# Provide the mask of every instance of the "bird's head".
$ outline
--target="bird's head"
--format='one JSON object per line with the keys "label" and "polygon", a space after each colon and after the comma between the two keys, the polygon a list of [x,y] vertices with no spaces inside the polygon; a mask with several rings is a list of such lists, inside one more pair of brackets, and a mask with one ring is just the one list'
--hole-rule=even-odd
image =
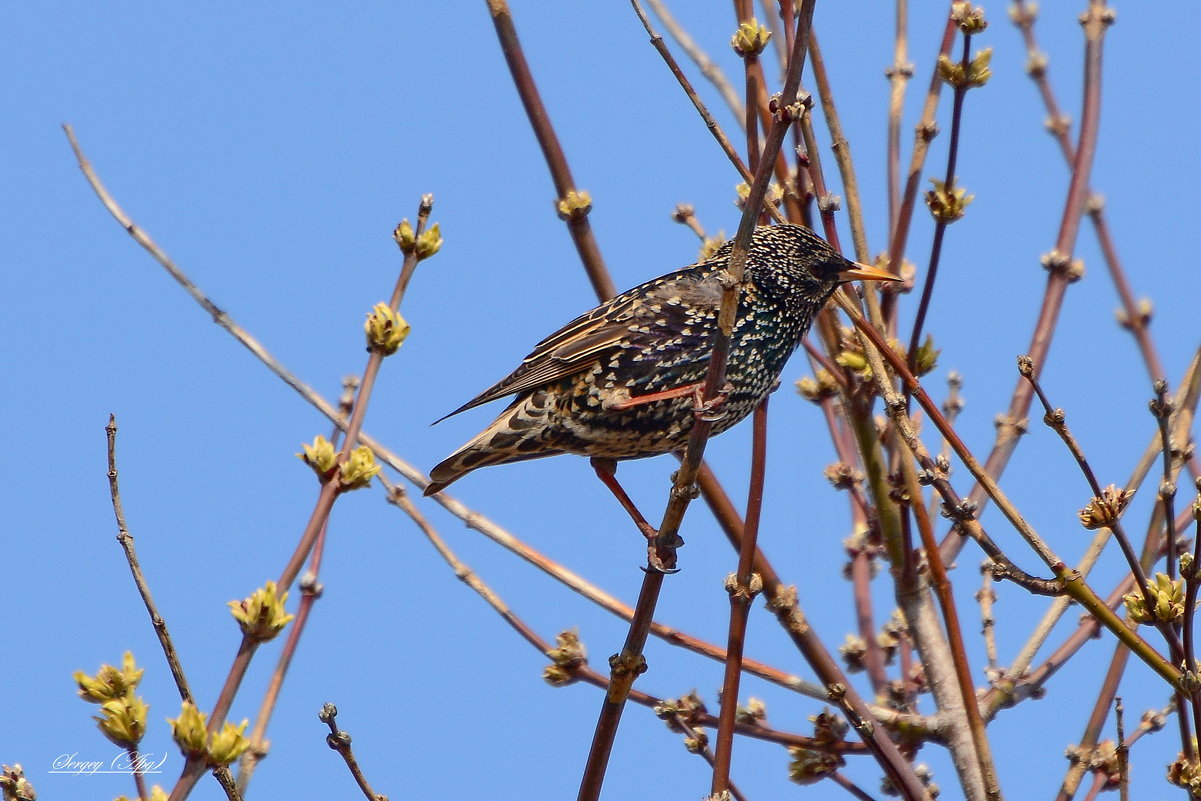
{"label": "bird's head", "polygon": [[761,226],[755,233],[754,249],[763,248],[764,264],[779,283],[800,290],[803,294],[825,300],[837,285],[853,281],[900,281],[899,277],[885,270],[846,259],[810,229],[796,225]]}

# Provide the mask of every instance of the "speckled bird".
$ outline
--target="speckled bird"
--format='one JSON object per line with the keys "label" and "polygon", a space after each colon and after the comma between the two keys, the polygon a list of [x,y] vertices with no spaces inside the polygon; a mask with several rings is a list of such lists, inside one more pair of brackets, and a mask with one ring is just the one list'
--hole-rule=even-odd
{"label": "speckled bird", "polygon": [[[569,452],[607,461],[647,457],[683,449],[694,421],[696,390],[706,377],[722,295],[721,277],[729,262],[733,242],[726,242],[708,259],[632,288],[579,317],[541,341],[512,373],[446,417],[511,394],[518,396],[492,424],[434,468],[425,495],[434,494],[475,469]],[[785,364],[809,328],[813,315],[822,307],[839,284],[854,280],[898,280],[886,271],[847,260],[807,228],[794,225],[757,227],[745,267],[749,279],[741,292],[726,371],[727,393],[711,432],[716,435],[742,421],[773,388]]]}

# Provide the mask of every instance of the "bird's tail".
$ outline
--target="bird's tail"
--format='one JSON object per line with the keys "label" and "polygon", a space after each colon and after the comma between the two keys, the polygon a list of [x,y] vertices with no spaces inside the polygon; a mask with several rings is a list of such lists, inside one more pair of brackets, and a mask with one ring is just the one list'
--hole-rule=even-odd
{"label": "bird's tail", "polygon": [[433,468],[430,472],[431,483],[423,490],[426,497],[435,494],[468,473],[482,467],[521,461],[558,454],[562,452],[547,441],[549,403],[544,393],[538,392],[532,396],[519,398],[483,431]]}

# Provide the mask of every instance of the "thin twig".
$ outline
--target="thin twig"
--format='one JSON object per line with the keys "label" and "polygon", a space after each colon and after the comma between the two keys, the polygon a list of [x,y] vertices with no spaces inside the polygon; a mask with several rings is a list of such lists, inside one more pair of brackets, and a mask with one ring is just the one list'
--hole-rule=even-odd
{"label": "thin twig", "polygon": [[753,414],[752,460],[745,523],[737,570],[726,587],[730,600],[730,616],[727,641],[727,656],[721,694],[721,706],[716,739],[711,794],[715,795],[731,787],[729,776],[732,756],[734,726],[737,708],[747,623],[751,605],[761,586],[752,572],[761,515],[766,464],[768,398],[764,397]]}
{"label": "thin twig", "polygon": [[325,703],[319,714],[319,719],[329,727],[330,733],[326,738],[327,745],[342,757],[356,783],[368,801],[388,801],[388,797],[374,792],[362,771],[353,752],[351,745],[352,738],[346,731],[338,729],[336,723],[337,709],[333,703]]}
{"label": "thin twig", "polygon": [[[1044,259],[1049,271],[1045,292],[1029,346],[1026,351],[1032,360],[1037,375],[1045,363],[1067,288],[1077,275],[1072,265],[1072,257],[1086,200],[1096,148],[1100,115],[1102,48],[1104,31],[1113,21],[1113,12],[1105,7],[1103,0],[1090,0],[1090,7],[1083,17],[1085,36],[1085,60],[1081,126],[1061,221],[1054,248]],[[1024,379],[1019,381],[1013,392],[1009,407],[1002,419],[993,448],[984,463],[984,469],[992,479],[1000,478],[1016,447],[1032,400],[1032,391]],[[962,547],[963,539],[953,532],[943,542],[944,558],[951,560]],[[969,495],[969,500],[981,505],[992,496],[984,484],[978,484]]]}
{"label": "thin twig", "polygon": [[[712,425],[704,416],[699,416],[692,425],[681,468],[676,475],[658,535],[652,544],[635,614],[621,652],[611,660],[613,671],[610,690],[602,707],[578,795],[578,801],[595,801],[599,794],[626,695],[634,679],[647,668],[642,654],[665,571],[675,568],[675,551],[682,542],[678,533],[685,511],[692,497],[692,490]],[[712,353],[702,391],[703,403],[709,404],[719,393],[724,383],[731,338],[751,239],[771,176],[771,167],[791,120],[785,116],[773,124],[745,204],[742,219],[734,241],[727,270],[730,279],[723,293],[718,315],[718,328],[712,339]],[[781,102],[784,109],[795,103],[805,51],[803,47],[812,13],[812,0],[808,0],[809,14],[802,14],[800,23],[806,35],[798,37],[798,49],[794,50]]]}
{"label": "thin twig", "polygon": [[[915,140],[904,189],[898,209],[891,219],[888,254],[888,267],[895,273],[900,274],[923,169],[930,143],[938,132],[935,116],[943,82],[937,70],[937,60],[949,54],[953,43],[956,27],[948,12],[943,35],[920,118],[915,128]],[[885,297],[884,315],[891,329],[895,326],[896,296],[890,295]]]}
{"label": "thin twig", "polygon": [[503,53],[515,86],[552,177],[556,190],[561,213],[596,294],[605,300],[616,295],[616,289],[606,268],[588,219],[591,204],[571,203],[569,199],[580,197],[563,150],[544,106],[518,39],[511,12],[505,0],[486,0]]}
{"label": "thin twig", "polygon": [[[1095,229],[1105,262],[1121,302],[1123,312],[1122,325],[1129,330],[1135,339],[1152,381],[1166,376],[1149,331],[1150,313],[1134,297],[1110,231],[1101,196],[1090,189],[1086,203],[1086,210]],[[1047,76],[1047,58],[1039,49],[1034,36],[1035,11],[1022,0],[1015,0],[1011,19],[1021,32],[1027,48],[1027,72],[1035,83],[1047,109],[1048,128],[1060,147],[1061,151],[1070,166],[1075,160],[1075,149],[1069,137],[1070,124],[1060,109]]]}
{"label": "thin twig", "polygon": [[896,229],[900,199],[900,135],[904,96],[906,89],[914,71],[914,65],[908,61],[908,50],[907,27],[908,19],[907,0],[896,0],[893,63],[885,70],[890,86],[888,114],[887,151],[887,195],[890,231]]}
{"label": "thin twig", "polygon": [[[743,107],[736,91],[724,72],[692,38],[670,12],[662,0],[646,0],[667,31],[685,53],[697,66],[704,77],[712,84],[728,107],[734,118],[742,125]],[[649,24],[635,0],[634,4],[649,33]],[[679,68],[672,66],[673,75]]]}
{"label": "thin twig", "polygon": [[121,500],[115,454],[117,427],[115,415],[111,415],[105,428],[107,441],[109,489],[118,531],[117,539],[123,550],[137,589],[144,604],[176,685],[182,701],[191,703],[195,702],[166,623],[158,611],[136,553],[133,536],[128,532]]}
{"label": "thin twig", "polygon": [[[952,221],[935,214],[935,226],[932,240],[930,256],[909,340],[908,357],[910,368],[914,369],[926,317],[930,304],[939,266],[943,241],[947,228]],[[951,130],[943,188],[946,193],[953,194],[956,183],[956,168],[962,124],[963,106],[970,84],[965,80],[953,86]],[[972,34],[964,31],[960,68],[966,77],[971,63],[970,48]]]}
{"label": "thin twig", "polygon": [[[651,24],[638,0],[631,0],[633,7],[649,36],[651,44],[661,56],[725,154],[742,177],[748,183],[753,180],[752,174],[739,154],[700,98],[657,32]],[[779,222],[783,222],[783,218],[772,203],[765,203],[763,209]],[[662,5],[658,0],[648,0],[669,29],[663,13],[660,9]],[[745,129],[746,122],[741,116],[741,105],[737,105],[737,117]]]}
{"label": "thin twig", "polygon": [[[1103,491],[1084,453],[1067,426],[1066,417],[1062,409],[1053,408],[1037,376],[1033,372],[1029,357],[1019,357],[1019,371],[1030,383],[1036,395],[1044,408],[1044,422],[1058,434],[1073,456],[1089,484],[1096,502],[1100,504]],[[1155,605],[1143,566],[1121,522],[1120,512],[1109,528],[1137,582],[1136,587],[1141,594],[1147,609],[1153,609]],[[1157,620],[1156,625],[1171,648],[1174,658],[1184,660],[1184,654],[1179,638],[1169,624]],[[1168,553],[1174,550],[1173,539],[1168,537]],[[1162,431],[1166,431],[1166,414]],[[1175,560],[1169,559],[1169,565]]]}
{"label": "thin twig", "polygon": [[[935,489],[945,496],[949,512],[955,517],[958,528],[984,546],[990,557],[1008,570],[1014,567],[984,533],[975,519],[974,508],[960,502],[944,476],[939,475],[937,466],[917,437],[905,409],[905,400],[892,390],[879,359],[883,357],[905,386],[951,443],[956,454],[969,470],[979,486],[986,487],[989,495],[1011,524],[1056,575],[1056,585],[1100,619],[1103,625],[1125,642],[1149,665],[1173,685],[1179,678],[1179,671],[1136,634],[1130,631],[1096,595],[1078,573],[1067,568],[1008,499],[988,472],[979,463],[958,437],[945,423],[940,412],[901,359],[888,346],[877,330],[867,323],[853,303],[840,297],[839,302],[864,337],[865,349],[885,398],[885,405],[905,444],[930,478]],[[1023,586],[1036,587],[1032,581]]]}

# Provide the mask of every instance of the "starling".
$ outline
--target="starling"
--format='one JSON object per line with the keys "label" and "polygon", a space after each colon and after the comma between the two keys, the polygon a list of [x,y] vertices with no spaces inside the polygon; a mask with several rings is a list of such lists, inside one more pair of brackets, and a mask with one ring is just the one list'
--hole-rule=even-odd
{"label": "starling", "polygon": [[[652,456],[683,449],[695,418],[697,390],[705,379],[723,291],[721,281],[731,256],[732,242],[725,243],[708,259],[634,287],[579,317],[540,342],[515,371],[446,417],[511,394],[518,396],[491,425],[434,468],[425,495],[432,495],[476,468],[566,453],[585,455],[597,460],[620,460]],[[773,388],[785,364],[809,328],[812,318],[839,284],[854,280],[899,280],[886,271],[847,260],[807,228],[794,225],[760,226],[754,233],[729,351],[724,398],[711,432],[716,436],[745,418]]]}

